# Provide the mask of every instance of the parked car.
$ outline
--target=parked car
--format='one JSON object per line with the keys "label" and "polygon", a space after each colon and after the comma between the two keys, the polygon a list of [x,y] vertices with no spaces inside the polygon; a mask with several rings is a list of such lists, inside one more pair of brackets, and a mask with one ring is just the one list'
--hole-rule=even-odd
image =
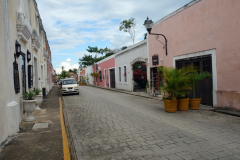
{"label": "parked car", "polygon": [[67,94],[79,94],[79,93],[78,85],[75,79],[73,78],[68,78],[70,79],[65,79],[61,81],[62,85],[62,90],[61,88],[62,94],[62,95]]}

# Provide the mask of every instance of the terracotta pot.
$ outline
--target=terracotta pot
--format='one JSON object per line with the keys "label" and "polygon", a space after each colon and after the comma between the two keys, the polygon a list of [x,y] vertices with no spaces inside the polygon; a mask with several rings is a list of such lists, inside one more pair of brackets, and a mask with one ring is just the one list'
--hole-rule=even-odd
{"label": "terracotta pot", "polygon": [[177,100],[164,100],[164,103],[165,111],[168,112],[172,113],[177,111]]}
{"label": "terracotta pot", "polygon": [[187,99],[178,99],[177,109],[180,111],[187,111],[189,106],[189,98],[185,98]]}
{"label": "terracotta pot", "polygon": [[189,104],[189,109],[198,110],[200,106],[201,98],[197,99],[190,99]]}
{"label": "terracotta pot", "polygon": [[24,121],[33,121],[36,119],[32,116],[32,112],[35,111],[35,106],[36,100],[23,100],[24,111],[25,110],[27,114],[27,117],[25,117]]}

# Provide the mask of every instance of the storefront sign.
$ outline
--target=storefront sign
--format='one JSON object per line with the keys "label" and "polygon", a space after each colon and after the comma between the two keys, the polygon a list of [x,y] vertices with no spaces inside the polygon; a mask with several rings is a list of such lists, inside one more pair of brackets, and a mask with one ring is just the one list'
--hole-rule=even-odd
{"label": "storefront sign", "polygon": [[158,65],[159,63],[158,55],[153,55],[152,58],[152,64],[154,65]]}

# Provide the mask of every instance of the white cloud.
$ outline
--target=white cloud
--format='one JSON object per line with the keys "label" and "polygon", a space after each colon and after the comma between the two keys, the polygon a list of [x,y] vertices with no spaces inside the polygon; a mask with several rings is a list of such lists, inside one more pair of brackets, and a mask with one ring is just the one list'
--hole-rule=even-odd
{"label": "white cloud", "polygon": [[69,57],[66,61],[70,62],[71,60]]}
{"label": "white cloud", "polygon": [[58,64],[58,68],[55,69],[57,74],[60,74],[62,71],[62,66],[63,66],[65,71],[68,71],[70,69],[74,69],[74,68],[78,69],[79,65],[77,64],[73,64],[72,66],[70,62],[62,62],[59,66]]}
{"label": "white cloud", "polygon": [[73,49],[77,46],[88,42],[88,41],[105,40],[110,40],[110,46],[118,48],[124,46],[128,46],[132,44],[132,42],[128,34],[120,31],[119,30],[120,21],[133,17],[136,21],[136,43],[143,38],[143,35],[146,31],[143,25],[145,19],[148,15],[153,21],[157,21],[171,12],[191,1],[192,0],[171,0],[167,1],[159,0],[160,1],[152,0],[145,1],[143,0],[120,0],[89,0],[85,1],[67,0],[37,0],[41,16],[43,20],[44,27],[46,30],[49,41],[52,49]]}

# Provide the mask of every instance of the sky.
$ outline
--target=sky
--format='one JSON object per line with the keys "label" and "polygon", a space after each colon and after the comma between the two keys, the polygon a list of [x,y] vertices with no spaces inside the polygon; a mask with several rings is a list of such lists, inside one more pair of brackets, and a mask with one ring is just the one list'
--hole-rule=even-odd
{"label": "sky", "polygon": [[107,47],[111,49],[120,48],[124,46],[131,46],[133,43],[128,33],[119,30],[120,23],[124,20],[127,20],[134,17],[136,22],[135,33],[135,43],[137,43],[144,39],[144,34],[146,30],[143,24],[147,17],[147,16],[155,22],[181,7],[192,1],[190,0],[36,0],[44,28],[46,32],[52,55],[52,64],[57,73],[61,72],[63,65],[65,70],[73,69],[78,67],[79,58],[83,57],[84,54],[90,55],[86,50],[88,46],[102,48]]}

